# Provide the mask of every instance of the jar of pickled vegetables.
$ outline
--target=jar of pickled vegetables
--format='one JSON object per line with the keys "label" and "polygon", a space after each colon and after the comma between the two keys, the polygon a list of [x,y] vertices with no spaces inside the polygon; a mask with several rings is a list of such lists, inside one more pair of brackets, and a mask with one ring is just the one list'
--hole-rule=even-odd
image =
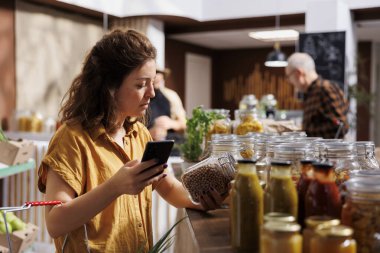
{"label": "jar of pickled vegetables", "polygon": [[231,192],[231,233],[232,247],[238,252],[259,252],[260,236],[260,229],[263,222],[263,192],[256,173],[255,161],[251,160],[238,160],[238,169]]}
{"label": "jar of pickled vegetables", "polygon": [[271,163],[270,174],[270,178],[268,183],[265,188],[264,197],[264,213],[276,212],[285,213],[297,218],[298,206],[298,198],[296,188],[291,178],[291,162],[289,161],[272,160]]}
{"label": "jar of pickled vegetables", "polygon": [[293,223],[287,223],[270,221],[264,224],[263,230],[266,231],[261,234],[260,241],[260,253],[302,253],[302,237],[300,234],[300,225]]}
{"label": "jar of pickled vegetables", "polygon": [[367,177],[355,177],[345,182],[345,187],[347,192],[346,199],[342,212],[342,224],[350,226],[354,229],[354,238],[358,245],[358,253],[378,253],[380,249],[380,192],[379,177],[375,175]]}
{"label": "jar of pickled vegetables", "polygon": [[336,185],[335,180],[333,168],[333,164],[325,162],[314,162],[313,165],[314,175],[314,179],[310,182],[305,198],[305,217],[314,216],[330,216],[339,219],[341,214],[342,205],[338,186]]}
{"label": "jar of pickled vegetables", "polygon": [[353,229],[349,227],[341,225],[333,226],[321,227],[315,230],[315,236],[311,239],[310,244],[310,253],[356,253],[357,246],[356,241],[352,239],[353,233]]}
{"label": "jar of pickled vegetables", "polygon": [[350,172],[361,169],[356,157],[356,149],[354,143],[341,142],[339,143],[326,143],[322,151],[322,157],[333,164],[336,178],[336,182],[338,186],[342,183],[349,179]]}
{"label": "jar of pickled vegetables", "polygon": [[308,218],[307,218],[305,222],[306,223],[306,227],[303,231],[303,253],[310,253],[310,243],[311,239],[315,236],[315,230],[320,227],[336,226],[340,224],[340,220],[339,219],[335,219],[331,217],[327,216],[312,216]]}
{"label": "jar of pickled vegetables", "polygon": [[303,228],[304,226],[305,212],[305,197],[310,183],[313,178],[313,169],[312,164],[313,160],[308,159],[304,159],[300,161],[301,165],[301,173],[300,178],[297,184],[297,190],[299,203],[298,204],[298,222]]}

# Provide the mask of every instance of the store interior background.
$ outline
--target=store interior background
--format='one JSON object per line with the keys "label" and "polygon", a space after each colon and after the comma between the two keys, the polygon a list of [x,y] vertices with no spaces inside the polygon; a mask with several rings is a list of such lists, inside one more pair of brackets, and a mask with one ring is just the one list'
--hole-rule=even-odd
{"label": "store interior background", "polygon": [[[367,100],[357,106],[355,102],[351,102],[351,123],[354,132],[351,136],[357,140],[370,140],[375,142],[376,146],[380,146],[380,115],[376,112],[380,110],[380,68],[380,2],[376,0],[269,0],[265,1],[239,0],[194,0],[190,1],[172,0],[89,1],[17,0],[0,1],[0,116],[3,125],[12,130],[15,113],[27,110],[39,112],[46,117],[57,117],[61,99],[80,70],[83,59],[87,52],[104,33],[106,28],[111,29],[118,26],[135,28],[146,33],[158,50],[157,63],[159,67],[169,67],[172,73],[167,82],[167,86],[177,91],[183,101],[189,116],[194,106],[201,104],[208,108],[221,108],[230,109],[232,114],[243,94],[252,92],[258,98],[267,93],[273,93],[279,102],[279,108],[285,110],[300,110],[301,106],[295,97],[293,89],[286,81],[283,68],[268,68],[263,65],[268,53],[273,50],[273,42],[260,42],[248,37],[248,31],[275,29],[275,17],[280,15],[280,28],[293,28],[301,32],[312,32],[347,31],[346,80],[348,86],[356,84],[373,96],[373,100]],[[281,49],[288,55],[295,51],[297,42],[281,42]]]}

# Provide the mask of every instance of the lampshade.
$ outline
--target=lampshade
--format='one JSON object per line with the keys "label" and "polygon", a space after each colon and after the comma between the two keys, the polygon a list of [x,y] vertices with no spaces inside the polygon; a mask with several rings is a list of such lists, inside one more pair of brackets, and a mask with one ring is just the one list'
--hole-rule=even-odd
{"label": "lampshade", "polygon": [[268,55],[264,64],[265,66],[270,67],[286,67],[288,64],[286,55],[280,50],[280,46],[279,42],[276,42],[274,46],[274,50],[268,54]]}

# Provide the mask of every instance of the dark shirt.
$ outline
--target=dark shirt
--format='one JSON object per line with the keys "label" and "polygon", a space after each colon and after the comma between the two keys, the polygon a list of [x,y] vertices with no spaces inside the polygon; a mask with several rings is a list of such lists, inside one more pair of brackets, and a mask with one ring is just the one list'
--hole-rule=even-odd
{"label": "dark shirt", "polygon": [[338,138],[343,138],[348,131],[349,127],[347,121],[348,103],[344,96],[344,94],[337,84],[318,77],[308,88],[304,95],[303,109],[304,113],[303,118],[303,128],[309,137],[310,136],[328,138],[334,138],[341,122],[343,125]]}
{"label": "dark shirt", "polygon": [[153,128],[154,120],[160,116],[166,116],[171,117],[170,105],[169,101],[159,89],[155,89],[155,97],[151,100],[150,105],[150,110],[148,124],[148,128],[149,130],[152,126]]}

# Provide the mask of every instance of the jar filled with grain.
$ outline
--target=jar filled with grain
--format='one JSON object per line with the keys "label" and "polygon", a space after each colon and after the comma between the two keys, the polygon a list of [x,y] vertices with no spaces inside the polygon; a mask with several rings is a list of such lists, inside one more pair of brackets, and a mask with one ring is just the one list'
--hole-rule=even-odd
{"label": "jar filled with grain", "polygon": [[358,245],[358,253],[376,253],[380,252],[380,192],[379,177],[374,175],[367,177],[355,177],[349,180],[344,184],[347,192],[346,197],[346,201],[343,207],[342,214],[342,224],[350,226],[354,229],[354,238]]}
{"label": "jar filled with grain", "polygon": [[192,201],[196,204],[200,204],[200,199],[202,195],[206,194],[212,190],[217,191],[220,195],[224,195],[228,193],[230,181],[234,179],[235,173],[235,167],[236,161],[230,153],[219,153],[217,154],[213,154],[206,159],[186,169],[184,174],[182,176],[182,183],[189,194]]}
{"label": "jar filled with grain", "polygon": [[235,114],[235,122],[236,128],[235,126],[234,132],[238,135],[244,135],[251,132],[255,132],[260,133],[264,131],[263,124],[259,121],[256,109],[252,109],[250,110],[238,110]]}

